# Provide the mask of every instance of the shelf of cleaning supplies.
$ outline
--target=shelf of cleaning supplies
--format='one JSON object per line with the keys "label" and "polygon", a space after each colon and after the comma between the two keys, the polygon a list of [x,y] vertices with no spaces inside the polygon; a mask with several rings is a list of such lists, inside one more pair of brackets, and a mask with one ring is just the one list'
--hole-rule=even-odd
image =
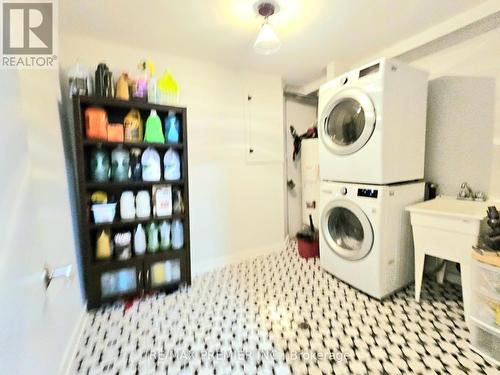
{"label": "shelf of cleaning supplies", "polygon": [[135,226],[139,224],[146,224],[152,222],[159,222],[167,220],[184,219],[186,215],[182,214],[175,214],[167,216],[159,217],[139,218],[128,220],[121,220],[110,223],[93,223],[89,224],[89,229],[117,228],[121,228]]}
{"label": "shelf of cleaning supplies", "polygon": [[123,108],[128,109],[132,108],[140,110],[151,110],[153,109],[160,112],[164,112],[173,111],[179,114],[186,110],[185,107],[174,106],[157,104],[141,100],[122,100],[113,98],[90,96],[79,96],[77,97],[73,97],[78,99],[81,104],[86,105],[99,106],[111,108]]}
{"label": "shelf of cleaning supplies", "polygon": [[183,248],[176,250],[171,248],[167,250],[159,250],[153,253],[146,252],[146,253],[139,255],[135,255],[128,259],[124,260],[111,259],[107,260],[97,260],[91,265],[96,269],[103,271],[113,269],[118,269],[127,267],[147,261],[151,263],[169,260],[182,258],[187,254]]}
{"label": "shelf of cleaning supplies", "polygon": [[[130,296],[134,296],[153,291],[172,292],[180,285],[191,285],[189,194],[187,110],[180,107],[156,104],[143,101],[126,101],[109,98],[86,96],[73,96],[74,140],[76,155],[75,172],[78,184],[76,191],[78,195],[78,219],[80,239],[79,246],[85,292],[87,299],[87,309],[92,310],[106,303]],[[96,182],[90,179],[90,158],[96,147],[111,152],[116,146],[121,146],[125,149],[137,148],[144,150],[148,147],[154,147],[161,155],[170,148],[177,151],[181,159],[181,179],[173,181],[119,181]],[[114,223],[92,224],[92,215],[88,208],[92,193],[97,190],[103,190],[117,198],[125,191],[149,190],[155,185],[170,185],[181,190],[186,211],[181,215],[174,215],[163,218],[153,218],[129,220],[119,220],[119,209]],[[143,119],[147,118],[152,110],[156,110],[161,119],[165,119],[172,110],[180,124],[180,143],[111,142],[86,138],[85,110],[90,107],[105,108],[110,123],[123,123],[124,118],[130,110],[134,109],[139,111]],[[180,250],[169,250],[135,256],[127,260],[112,259],[100,261],[96,260],[97,234],[100,229],[110,229],[112,234],[122,231],[133,232],[134,227],[139,223],[160,222],[164,220],[171,220],[178,217],[183,222],[184,248]],[[102,286],[102,276],[105,272],[118,271],[125,268],[135,268],[136,284],[133,291],[111,295],[103,295]],[[180,280],[178,285],[165,284],[157,285],[152,283],[154,263],[177,258],[180,262]]]}
{"label": "shelf of cleaning supplies", "polygon": [[112,181],[106,182],[87,182],[86,185],[87,189],[95,189],[99,190],[114,189],[123,189],[146,188],[151,187],[154,185],[167,185],[178,186],[184,184],[184,178],[179,180],[170,181],[166,180],[154,181],[130,181],[116,182]]}
{"label": "shelf of cleaning supplies", "polygon": [[167,149],[171,148],[180,150],[183,149],[183,144],[179,143],[163,143],[141,142],[114,142],[98,140],[85,139],[82,144],[87,147],[105,147],[114,148],[120,145],[126,148],[136,148],[145,149],[149,147],[152,147],[156,149]]}

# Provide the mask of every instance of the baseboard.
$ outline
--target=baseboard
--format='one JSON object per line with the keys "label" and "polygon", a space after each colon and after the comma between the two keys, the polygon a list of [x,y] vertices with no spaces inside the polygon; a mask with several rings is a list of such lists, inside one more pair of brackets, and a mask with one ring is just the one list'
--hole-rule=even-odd
{"label": "baseboard", "polygon": [[224,256],[217,257],[209,260],[193,261],[192,266],[192,275],[195,276],[201,274],[220,268],[233,264],[238,263],[258,257],[281,251],[286,250],[286,241],[281,242],[253,249],[240,251],[236,253]]}
{"label": "baseboard", "polygon": [[60,370],[60,375],[70,375],[71,368],[76,355],[77,348],[83,334],[85,326],[88,316],[87,309],[85,303],[79,317],[72,334],[65,352]]}

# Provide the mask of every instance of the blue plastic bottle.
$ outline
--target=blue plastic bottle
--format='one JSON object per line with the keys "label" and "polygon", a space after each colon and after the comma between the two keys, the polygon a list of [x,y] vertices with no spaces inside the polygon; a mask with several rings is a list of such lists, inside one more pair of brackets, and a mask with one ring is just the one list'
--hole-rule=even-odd
{"label": "blue plastic bottle", "polygon": [[180,140],[180,124],[176,116],[175,117],[175,112],[171,111],[170,110],[164,124],[165,132],[168,144],[169,143],[178,143]]}

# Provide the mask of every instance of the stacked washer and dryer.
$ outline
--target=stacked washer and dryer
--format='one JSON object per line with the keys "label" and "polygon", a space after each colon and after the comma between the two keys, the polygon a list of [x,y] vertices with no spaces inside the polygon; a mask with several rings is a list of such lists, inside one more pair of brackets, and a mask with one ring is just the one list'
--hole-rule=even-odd
{"label": "stacked washer and dryer", "polygon": [[424,165],[427,93],[427,74],[394,59],[383,59],[345,74],[320,87],[318,113],[320,172],[320,261],[323,268],[338,278],[371,296],[381,299],[408,284],[414,279],[414,262],[410,220],[404,208],[424,199]]}

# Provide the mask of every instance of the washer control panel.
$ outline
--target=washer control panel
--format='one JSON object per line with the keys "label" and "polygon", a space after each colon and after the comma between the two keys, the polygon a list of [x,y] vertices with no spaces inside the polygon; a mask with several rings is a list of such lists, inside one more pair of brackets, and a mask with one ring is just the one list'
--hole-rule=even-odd
{"label": "washer control panel", "polygon": [[357,196],[361,197],[376,198],[378,197],[378,190],[374,189],[360,189],[362,188],[358,189]]}
{"label": "washer control panel", "polygon": [[341,195],[347,195],[348,190],[347,189],[346,187],[341,187],[340,192]]}

